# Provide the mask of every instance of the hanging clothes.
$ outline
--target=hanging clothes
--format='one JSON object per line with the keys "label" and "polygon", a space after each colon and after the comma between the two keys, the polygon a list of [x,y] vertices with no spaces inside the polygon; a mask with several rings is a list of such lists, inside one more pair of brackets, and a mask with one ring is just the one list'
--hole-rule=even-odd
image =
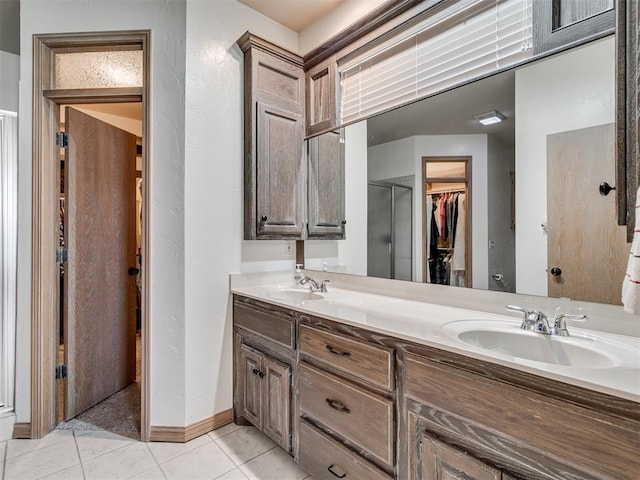
{"label": "hanging clothes", "polygon": [[427,223],[430,224],[429,247],[428,266],[429,264],[429,277],[431,283],[437,283],[438,273],[438,261],[440,254],[438,247],[438,239],[439,235],[438,221],[439,215],[438,211],[439,207],[439,203],[432,200],[431,203],[431,209],[428,210],[430,218]]}
{"label": "hanging clothes", "polygon": [[465,243],[466,233],[465,221],[466,215],[466,194],[460,193],[458,196],[458,214],[456,220],[456,230],[455,241],[453,247],[452,270],[455,271],[465,271],[466,247]]}

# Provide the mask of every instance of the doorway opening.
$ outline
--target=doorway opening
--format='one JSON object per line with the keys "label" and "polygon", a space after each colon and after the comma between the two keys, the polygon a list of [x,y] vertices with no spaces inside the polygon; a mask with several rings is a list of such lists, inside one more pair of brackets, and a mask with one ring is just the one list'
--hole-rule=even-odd
{"label": "doorway opening", "polygon": [[470,192],[471,180],[471,157],[423,157],[424,209],[426,213],[423,217],[424,247],[424,282],[431,283],[467,287],[472,287],[471,256],[471,196]]}
{"label": "doorway opening", "polygon": [[[55,372],[63,374],[65,368],[58,368],[60,329],[61,293],[67,296],[86,283],[78,281],[65,290],[60,288],[60,265],[50,259],[65,257],[60,249],[60,188],[61,180],[60,149],[57,145],[61,105],[88,105],[122,103],[141,103],[142,119],[141,152],[136,145],[136,137],[123,143],[133,147],[133,156],[141,155],[142,211],[140,254],[144,261],[141,266],[140,291],[140,406],[139,439],[149,441],[149,381],[148,274],[151,264],[145,253],[149,251],[149,192],[147,186],[149,181],[150,95],[150,31],[34,35],[33,158],[32,287],[31,424],[16,424],[14,435],[39,439],[59,424],[57,381]],[[89,234],[77,244],[100,260],[111,253],[110,235],[84,232],[81,221],[76,231]],[[94,283],[92,293],[75,295],[88,299],[88,313],[81,318],[92,318],[96,304],[94,295],[99,296],[110,290],[114,283],[108,269],[97,275],[85,274],[88,281],[95,277],[104,280],[98,289]],[[82,397],[69,382],[76,367],[67,366],[65,409],[73,402],[78,401],[77,414],[85,411],[89,406],[78,400]],[[136,275],[129,274],[128,268],[136,268],[135,246],[125,268],[110,261],[101,263],[118,266],[111,269],[134,286],[133,301],[135,306]],[[124,170],[124,163],[122,167],[92,174],[99,188],[122,177],[112,173]],[[131,381],[124,384],[122,388],[135,381],[135,347],[136,309],[134,305],[132,323],[134,334],[132,346],[126,350],[134,353],[134,366],[126,371]],[[95,195],[89,195],[76,202],[65,198],[65,221],[71,218],[70,209],[73,205],[80,206],[94,201]],[[68,359],[73,348],[70,333],[76,329],[65,324],[62,334],[65,342],[65,355]],[[111,344],[100,339],[94,346],[85,350],[103,355],[114,350]],[[114,136],[109,140],[91,148],[88,157],[92,159],[95,152],[110,152]],[[75,108],[77,112],[92,120],[75,120],[75,125],[85,128],[94,119]],[[91,382],[93,378],[106,379],[114,375],[105,371],[87,378],[84,382]],[[76,358],[80,370],[87,363],[108,365],[110,361],[81,361]],[[63,312],[70,307],[68,302],[62,306],[64,319],[71,316]],[[65,266],[65,274],[71,278],[69,261]],[[69,259],[78,254],[77,250],[66,252]],[[77,147],[84,142],[68,141],[68,145]],[[127,190],[135,201],[135,186]],[[69,194],[71,185],[65,184],[65,197]],[[67,116],[65,128],[72,130]],[[124,211],[120,206],[114,205],[114,211]],[[89,221],[97,216],[87,215],[84,220]],[[76,263],[79,271],[85,264]],[[114,215],[97,215],[110,218]],[[123,156],[111,155],[111,159]],[[94,167],[103,163],[96,161]],[[68,221],[64,229],[69,230]]]}
{"label": "doorway opening", "polygon": [[[89,430],[104,430],[134,438],[140,438],[141,377],[142,233],[142,147],[143,143],[142,106],[141,102],[121,103],[60,105],[60,130],[71,144],[60,149],[60,209],[59,248],[65,257],[60,263],[60,299],[57,398],[58,429]],[[96,258],[99,247],[84,247],[96,241],[96,235],[108,238],[108,250],[120,253],[103,254]],[[105,370],[91,366],[91,361],[109,362],[108,375]],[[121,137],[128,141],[123,150],[115,150]],[[125,157],[112,159],[103,150],[114,150],[113,154]],[[108,283],[108,292],[96,293],[104,282]],[[102,347],[106,350],[102,355],[88,351]],[[91,178],[110,170],[108,178]],[[66,120],[70,117],[75,119],[68,129]],[[109,273],[120,262],[119,272]],[[121,368],[120,378],[116,378],[116,368]],[[87,301],[81,297],[88,294],[93,298]],[[91,151],[92,145],[101,151]],[[111,208],[116,201],[119,208]],[[97,161],[104,165],[96,168]]]}

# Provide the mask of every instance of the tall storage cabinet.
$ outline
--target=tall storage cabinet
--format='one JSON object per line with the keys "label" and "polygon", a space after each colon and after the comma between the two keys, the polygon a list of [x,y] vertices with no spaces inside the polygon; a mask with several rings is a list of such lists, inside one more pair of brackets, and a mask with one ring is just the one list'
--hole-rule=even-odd
{"label": "tall storage cabinet", "polygon": [[304,224],[306,216],[306,189],[307,169],[304,149],[305,101],[305,80],[302,58],[247,32],[238,42],[244,54],[244,130],[245,134],[244,183],[245,200],[244,213],[244,238],[248,240],[259,239],[301,239],[304,235]]}

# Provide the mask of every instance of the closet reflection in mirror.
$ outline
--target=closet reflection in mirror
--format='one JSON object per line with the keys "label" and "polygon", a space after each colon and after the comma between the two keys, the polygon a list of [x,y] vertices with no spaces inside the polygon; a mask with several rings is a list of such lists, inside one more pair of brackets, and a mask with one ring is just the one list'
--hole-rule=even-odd
{"label": "closet reflection in mirror", "polygon": [[[610,36],[345,127],[346,240],[305,242],[306,268],[364,275],[380,275],[368,265],[368,182],[403,184],[412,187],[413,200],[410,249],[411,275],[412,281],[463,285],[476,288],[618,304],[628,251],[623,228],[616,224],[615,195],[601,196],[597,188],[602,181],[615,185],[615,40]],[[426,166],[433,160],[451,160],[467,158],[466,187],[450,182],[450,194],[458,193],[458,219],[461,193],[466,197],[465,232],[462,237],[455,214],[434,225],[447,235],[434,241],[440,257],[440,249],[454,249],[450,260],[455,259],[456,239],[464,240],[464,262],[458,262],[441,281],[429,271],[436,252],[431,249],[431,220],[427,203],[446,186]],[[504,121],[482,126],[474,117],[492,111],[500,112]],[[387,252],[391,247],[392,231],[386,238]],[[560,268],[561,275],[550,275],[552,267]],[[391,267],[382,276],[391,278]]]}

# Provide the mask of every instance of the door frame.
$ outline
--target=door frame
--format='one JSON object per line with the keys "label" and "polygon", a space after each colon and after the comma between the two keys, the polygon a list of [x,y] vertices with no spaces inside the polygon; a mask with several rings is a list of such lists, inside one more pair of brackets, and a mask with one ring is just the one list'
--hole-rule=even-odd
{"label": "door frame", "polygon": [[[472,234],[471,230],[472,222],[472,166],[473,160],[472,156],[422,156],[422,168],[421,187],[422,191],[421,202],[423,210],[422,221],[422,233],[423,237],[422,246],[422,253],[423,283],[428,283],[429,274],[427,254],[427,229],[426,220],[427,216],[425,211],[426,207],[427,183],[431,182],[446,183],[465,183],[465,189],[466,210],[465,221],[465,288],[472,288],[473,280],[472,273],[472,257],[473,253],[472,244]],[[447,163],[449,162],[465,163],[465,175],[462,177],[427,177],[427,163]]]}
{"label": "door frame", "polygon": [[[55,367],[57,363],[57,351],[59,323],[59,269],[54,260],[58,243],[58,201],[60,181],[59,157],[55,141],[59,123],[59,108],[60,104],[135,102],[142,102],[143,120],[142,169],[143,191],[143,225],[141,249],[144,260],[142,264],[141,346],[141,441],[149,441],[150,411],[150,373],[149,282],[150,262],[147,254],[150,250],[149,206],[150,152],[150,30],[113,32],[33,35],[33,47],[32,192],[32,224],[31,337],[31,438],[38,439],[50,432],[57,424]],[[143,86],[131,88],[102,88],[69,90],[55,89],[55,54],[79,51],[102,51],[107,50],[143,50]]]}

